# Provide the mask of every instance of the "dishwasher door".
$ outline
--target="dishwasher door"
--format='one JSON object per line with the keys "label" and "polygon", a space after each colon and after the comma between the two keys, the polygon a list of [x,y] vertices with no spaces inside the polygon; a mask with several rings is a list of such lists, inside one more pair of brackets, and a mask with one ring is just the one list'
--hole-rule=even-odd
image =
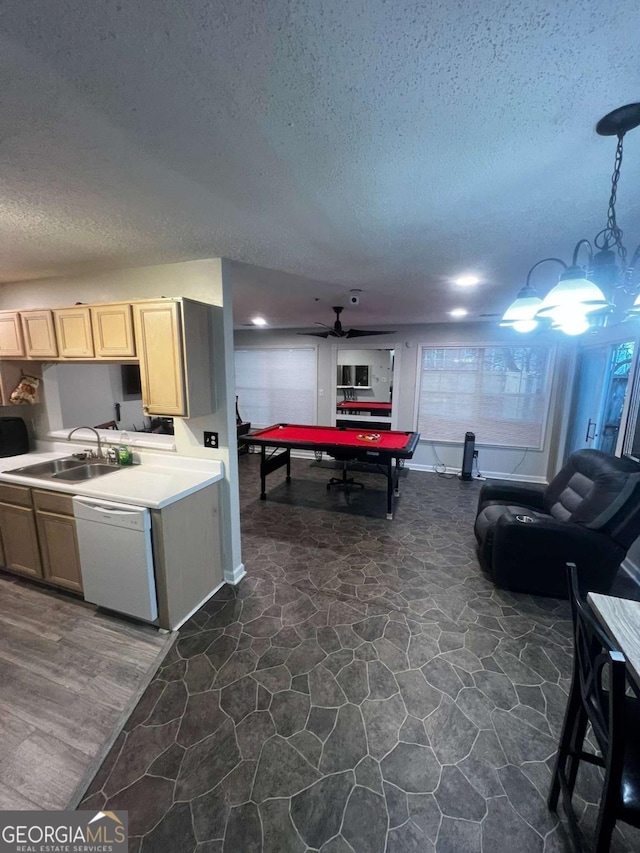
{"label": "dishwasher door", "polygon": [[74,497],[73,503],[85,600],[103,607],[148,621],[154,621],[157,617],[157,604],[151,540],[151,526],[150,511],[146,508],[90,498]]}

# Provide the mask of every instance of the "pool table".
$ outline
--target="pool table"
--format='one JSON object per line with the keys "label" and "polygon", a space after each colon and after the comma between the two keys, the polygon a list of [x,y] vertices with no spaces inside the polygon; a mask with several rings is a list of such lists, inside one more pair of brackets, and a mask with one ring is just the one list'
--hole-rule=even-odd
{"label": "pool table", "polygon": [[301,449],[325,452],[329,455],[342,460],[354,460],[376,464],[387,477],[387,519],[393,519],[393,495],[398,496],[399,469],[403,460],[412,458],[420,437],[419,433],[389,430],[377,433],[361,429],[290,424],[281,423],[242,437],[238,440],[249,445],[259,446],[261,450],[260,472],[261,482],[261,499],[266,500],[266,477],[270,473],[286,465],[286,481],[290,482],[290,449]]}
{"label": "pool table", "polygon": [[365,401],[349,400],[345,400],[337,403],[337,410],[340,412],[347,412],[351,414],[360,414],[369,413],[370,415],[391,416],[392,404],[390,403],[379,402],[373,401],[369,402]]}

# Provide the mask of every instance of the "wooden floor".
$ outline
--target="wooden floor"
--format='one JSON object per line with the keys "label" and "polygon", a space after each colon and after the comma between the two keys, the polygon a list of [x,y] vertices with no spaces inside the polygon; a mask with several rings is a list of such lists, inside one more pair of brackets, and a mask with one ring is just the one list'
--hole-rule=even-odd
{"label": "wooden floor", "polygon": [[172,644],[174,635],[159,634],[155,629],[111,617],[80,601],[40,589],[2,574],[0,578],[0,810],[43,808],[53,810],[74,807],[130,712]]}

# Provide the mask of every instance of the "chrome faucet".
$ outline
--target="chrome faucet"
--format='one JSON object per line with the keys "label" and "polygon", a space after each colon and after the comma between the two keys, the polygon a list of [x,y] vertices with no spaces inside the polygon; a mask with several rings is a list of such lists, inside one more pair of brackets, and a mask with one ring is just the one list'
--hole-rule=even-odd
{"label": "chrome faucet", "polygon": [[98,432],[94,427],[86,426],[83,426],[72,429],[67,436],[67,440],[70,441],[73,434],[77,431],[83,429],[87,429],[92,431],[95,435],[97,439],[97,458],[102,460],[102,448],[100,436]]}

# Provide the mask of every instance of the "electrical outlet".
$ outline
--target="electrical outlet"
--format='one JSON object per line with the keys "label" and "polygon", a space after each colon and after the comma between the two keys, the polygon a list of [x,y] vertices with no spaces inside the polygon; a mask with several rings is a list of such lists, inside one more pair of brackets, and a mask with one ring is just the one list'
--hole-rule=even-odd
{"label": "electrical outlet", "polygon": [[219,445],[219,436],[218,432],[204,431],[204,447],[211,449],[218,449]]}

